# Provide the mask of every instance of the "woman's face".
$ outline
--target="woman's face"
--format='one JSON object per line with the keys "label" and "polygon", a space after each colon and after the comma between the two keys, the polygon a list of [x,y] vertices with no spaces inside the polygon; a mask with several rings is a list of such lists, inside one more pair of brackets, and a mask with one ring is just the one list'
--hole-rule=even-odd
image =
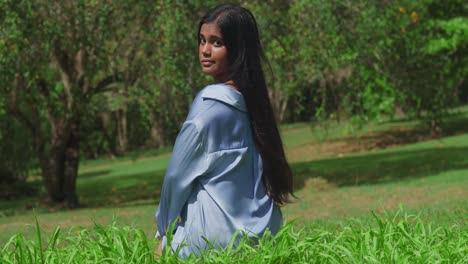
{"label": "woman's face", "polygon": [[216,81],[221,82],[226,82],[229,74],[228,59],[227,50],[222,36],[218,26],[214,23],[206,23],[201,26],[199,34],[199,58],[202,69],[204,73],[213,77]]}

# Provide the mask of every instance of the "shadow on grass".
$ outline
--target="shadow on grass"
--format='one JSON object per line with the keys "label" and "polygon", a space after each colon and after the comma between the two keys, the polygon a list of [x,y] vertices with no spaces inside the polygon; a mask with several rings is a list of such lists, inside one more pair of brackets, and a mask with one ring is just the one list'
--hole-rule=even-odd
{"label": "shadow on grass", "polygon": [[442,130],[437,133],[432,133],[428,127],[422,124],[411,128],[408,127],[392,128],[380,131],[374,131],[361,135],[344,138],[330,139],[329,142],[335,142],[344,141],[353,146],[356,150],[367,151],[377,149],[384,149],[391,147],[438,139],[446,137],[468,133],[468,115],[454,114],[445,119],[442,125]]}
{"label": "shadow on grass", "polygon": [[[305,162],[291,164],[295,175],[295,189],[302,189],[307,178],[320,177],[338,187],[365,184],[375,184],[393,182],[430,176],[447,171],[468,169],[468,147],[442,147],[428,149],[386,152],[382,153],[371,153],[362,155]],[[128,206],[146,204],[157,204],[163,181],[164,171],[121,176],[116,179],[104,178],[82,183],[78,189],[84,207],[105,207]]]}
{"label": "shadow on grass", "polygon": [[96,170],[98,171],[93,171],[81,173],[79,174],[79,178],[89,178],[102,176],[111,173],[111,170]]}
{"label": "shadow on grass", "polygon": [[[291,164],[295,177],[295,190],[304,188],[306,179],[322,177],[335,186],[339,187],[366,184],[373,184],[386,183],[435,175],[447,171],[468,169],[468,147],[436,147],[427,149],[408,150],[374,153],[369,153],[353,156],[295,163]],[[137,174],[127,174],[116,177],[99,177],[108,174],[106,170],[81,174],[79,178],[87,178],[83,181],[79,181],[77,190],[82,207],[87,208],[114,207],[123,207],[139,205],[157,205],[163,181],[164,170]],[[20,207],[31,208],[37,204],[37,200],[28,199],[25,204],[17,203],[3,203],[0,212],[6,210],[16,210]],[[45,209],[51,205],[44,204]]]}
{"label": "shadow on grass", "polygon": [[[111,171],[105,170],[100,170],[91,172],[81,173],[78,180],[77,191],[79,198],[81,208],[109,208],[124,207],[140,205],[156,205],[158,204],[164,176],[164,171],[156,171],[137,174],[131,173],[119,176],[112,177],[108,177]],[[68,210],[66,203],[51,203],[48,198],[45,192],[29,197],[23,197],[14,201],[0,200],[0,217],[5,216],[10,216],[30,210],[37,207],[37,211],[42,213],[53,212],[63,210]],[[36,182],[35,184],[39,185],[43,183]]]}
{"label": "shadow on grass", "polygon": [[340,158],[334,158],[308,162],[292,163],[292,168],[295,175],[295,190],[302,189],[307,178],[319,177],[325,179],[338,187],[365,184],[372,184],[385,183],[434,175],[446,171],[455,170],[468,169],[468,147],[451,147],[449,148],[436,148],[420,150],[415,150],[399,151],[384,153],[378,153]]}
{"label": "shadow on grass", "polygon": [[463,133],[468,133],[468,115],[464,114],[455,114],[449,118],[448,117],[442,125],[442,133],[445,135],[451,135]]}
{"label": "shadow on grass", "polygon": [[104,178],[102,179],[96,178],[91,181],[82,182],[78,187],[78,194],[80,197],[81,206],[85,208],[106,207],[121,207],[138,205],[151,204],[156,205],[159,200],[160,192],[163,182],[164,173],[161,171],[155,172],[136,174],[129,174],[112,178]]}

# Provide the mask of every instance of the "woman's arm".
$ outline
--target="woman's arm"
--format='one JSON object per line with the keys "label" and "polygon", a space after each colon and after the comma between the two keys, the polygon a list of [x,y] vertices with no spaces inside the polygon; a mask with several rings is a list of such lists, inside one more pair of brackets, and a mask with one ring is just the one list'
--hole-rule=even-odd
{"label": "woman's arm", "polygon": [[193,181],[205,172],[207,167],[206,156],[204,152],[201,135],[195,124],[187,120],[184,124],[176,140],[170,162],[165,176],[161,194],[161,200],[156,215],[159,236],[165,236],[167,231],[180,215],[181,211],[193,189]]}

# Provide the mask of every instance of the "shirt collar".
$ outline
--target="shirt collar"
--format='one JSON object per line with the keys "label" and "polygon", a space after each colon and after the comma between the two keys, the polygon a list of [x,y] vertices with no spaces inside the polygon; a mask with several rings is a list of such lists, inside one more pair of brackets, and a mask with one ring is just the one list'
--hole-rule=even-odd
{"label": "shirt collar", "polygon": [[247,112],[245,101],[242,94],[238,91],[227,85],[219,83],[221,84],[216,84],[210,85],[203,89],[201,93],[202,98],[207,98],[217,100],[232,106],[243,112]]}

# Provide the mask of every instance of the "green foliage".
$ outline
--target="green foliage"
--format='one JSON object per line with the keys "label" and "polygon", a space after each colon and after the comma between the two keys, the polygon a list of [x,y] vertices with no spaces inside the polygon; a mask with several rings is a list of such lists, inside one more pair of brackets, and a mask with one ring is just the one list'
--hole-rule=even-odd
{"label": "green foliage", "polygon": [[[409,1],[399,3],[400,7],[399,12],[403,18],[401,22],[401,37],[397,39],[393,48],[394,52],[400,56],[392,62],[391,75],[398,89],[398,103],[408,113],[426,120],[431,126],[432,131],[440,128],[441,117],[446,114],[450,106],[457,105],[457,92],[466,74],[466,68],[461,61],[466,60],[466,49],[455,55],[452,51],[435,52],[434,42],[438,37],[438,29],[433,26],[441,23],[437,22],[440,16],[450,19],[458,15],[459,11],[466,10],[466,5],[460,7],[460,1],[445,2],[441,1],[424,1],[422,5]],[[428,44],[433,47],[431,52],[428,52]]]}
{"label": "green foliage", "polygon": [[428,44],[426,49],[429,54],[432,54],[447,50],[454,52],[458,49],[465,47],[468,43],[468,18],[464,17],[457,17],[445,21],[441,20],[437,20],[432,23],[433,27],[442,29],[446,36],[441,36],[438,38],[432,39]]}
{"label": "green foliage", "polygon": [[18,181],[25,181],[31,169],[35,166],[37,166],[37,162],[31,144],[30,136],[28,132],[22,129],[18,122],[14,119],[8,116],[4,116],[0,115],[0,156],[2,157],[0,160],[0,180],[1,186],[0,190],[2,194],[0,198],[5,198],[16,190],[13,190],[11,185]]}
{"label": "green foliage", "polygon": [[230,246],[225,249],[203,251],[197,259],[193,256],[185,260],[179,259],[166,248],[161,257],[154,259],[155,240],[146,236],[141,229],[119,225],[114,222],[107,226],[95,225],[91,230],[75,227],[65,234],[58,228],[44,241],[38,225],[36,240],[27,240],[20,234],[11,238],[0,252],[0,260],[5,263],[74,263],[95,262],[124,263],[353,263],[357,262],[372,263],[463,263],[467,252],[466,244],[468,237],[466,230],[461,225],[440,226],[422,221],[419,216],[408,214],[401,210],[394,213],[388,213],[380,216],[375,215],[372,222],[351,221],[331,231],[312,225],[297,229],[292,223],[286,224],[274,237],[268,232],[255,244],[244,236],[237,246]]}
{"label": "green foliage", "polygon": [[[464,18],[459,17],[466,9],[466,5],[459,1],[444,2],[435,0],[386,2],[352,1],[299,1],[292,1],[288,7],[288,34],[281,39],[285,43],[289,42],[296,44],[287,48],[294,64],[290,65],[283,62],[279,68],[288,69],[294,68],[292,82],[283,84],[298,90],[294,94],[315,98],[315,101],[303,100],[302,111],[311,108],[316,119],[323,120],[332,117],[348,117],[359,122],[371,120],[380,120],[384,116],[392,115],[396,109],[428,121],[436,129],[440,124],[441,117],[446,114],[449,107],[457,103],[457,92],[466,74],[466,60]],[[450,37],[446,39],[433,39],[437,34],[437,27],[441,27]],[[445,45],[458,45],[457,55],[451,50],[444,50]],[[454,20],[442,22],[432,22],[442,18]],[[431,52],[426,53],[428,42]],[[284,54],[279,50],[274,50],[279,54]]]}
{"label": "green foliage", "polygon": [[299,82],[304,95],[316,98],[309,107],[315,108],[312,112],[317,120],[324,120],[330,116],[345,117],[352,115],[364,119],[379,119],[381,114],[392,113],[395,96],[394,88],[389,81],[389,77],[385,73],[384,64],[388,47],[391,43],[388,35],[389,31],[388,11],[389,7],[382,4],[365,1],[318,1],[296,1],[292,4],[288,14],[290,19],[291,29],[294,35],[297,52],[295,67],[296,78]]}

